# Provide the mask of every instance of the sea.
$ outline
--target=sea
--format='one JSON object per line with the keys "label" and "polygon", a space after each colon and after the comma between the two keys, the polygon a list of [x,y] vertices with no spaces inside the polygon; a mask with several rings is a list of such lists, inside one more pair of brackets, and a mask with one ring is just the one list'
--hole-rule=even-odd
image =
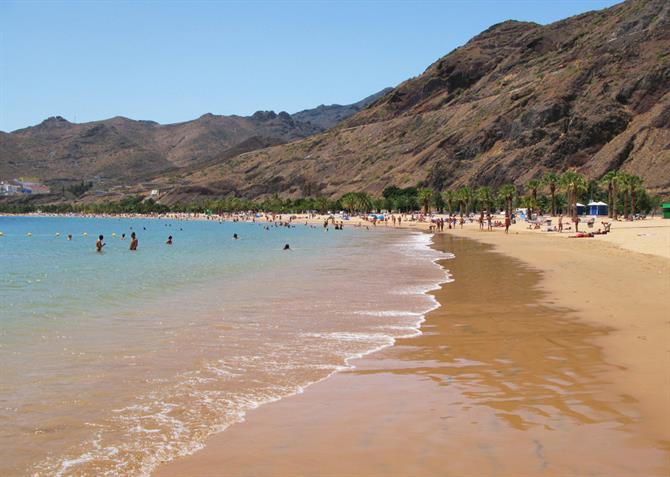
{"label": "sea", "polygon": [[[310,385],[355,365],[355,358],[392,345],[397,338],[418,335],[425,314],[439,305],[429,292],[450,278],[437,261],[448,256],[431,248],[431,235],[381,226],[365,228],[346,225],[342,231],[298,222],[286,227],[264,222],[225,222],[198,220],[49,217],[0,217],[0,476],[149,475],[157,465],[201,449],[208,437],[244,420],[245,414],[257,407],[304,391]],[[134,231],[139,239],[138,251],[129,251],[129,236]],[[102,234],[106,244],[101,254],[95,251],[95,241]]]}

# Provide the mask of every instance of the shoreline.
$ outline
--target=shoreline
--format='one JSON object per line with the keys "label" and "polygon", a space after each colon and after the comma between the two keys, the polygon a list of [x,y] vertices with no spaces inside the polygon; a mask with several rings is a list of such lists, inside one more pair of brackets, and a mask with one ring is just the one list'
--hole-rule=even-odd
{"label": "shoreline", "polygon": [[[490,250],[459,253],[456,260],[493,254],[490,259],[501,267],[515,267],[522,282],[532,275],[537,279],[530,287],[542,291],[543,299],[523,304],[517,311],[524,317],[525,308],[548,307],[547,314],[554,321],[574,326],[555,313],[554,307],[576,322],[576,336],[558,337],[562,347],[578,356],[585,347],[591,350],[589,360],[597,355],[597,368],[581,377],[599,385],[582,393],[603,395],[609,411],[598,408],[593,414],[610,413],[610,418],[596,417],[597,425],[616,428],[614,434],[596,432],[592,438],[610,442],[617,440],[610,455],[606,449],[596,449],[598,467],[590,470],[607,475],[666,475],[670,468],[670,379],[663,379],[670,369],[670,320],[663,321],[663,303],[656,297],[668,295],[670,272],[670,221],[650,220],[621,224],[612,234],[589,240],[561,240],[569,235],[547,234],[513,225],[508,236],[498,228],[491,233],[478,231],[478,223],[432,235],[435,244],[461,240],[486,246]],[[258,446],[287,446],[286,437],[278,436],[271,426],[287,427],[311,437],[292,451],[291,458],[299,462],[311,453],[326,453],[323,469],[340,468],[329,453],[333,445],[357,454],[357,468],[366,469],[357,475],[382,475],[380,461],[367,462],[381,452],[387,461],[403,449],[386,442],[394,436],[379,430],[379,419],[386,420],[404,405],[400,418],[411,417],[394,432],[412,431],[419,442],[435,431],[426,420],[429,415],[424,407],[395,402],[396,408],[384,407],[389,394],[408,392],[420,403],[427,398],[439,406],[444,397],[419,383],[428,374],[444,374],[434,370],[432,361],[410,360],[411,366],[396,355],[413,346],[412,340],[426,341],[440,319],[450,314],[455,301],[449,298],[449,282],[434,293],[439,307],[427,313],[416,337],[398,337],[394,343],[348,359],[346,368],[310,385],[307,392],[292,395],[253,410],[244,421],[209,439],[203,451],[159,466],[155,475],[215,475],[220,465],[232,466],[231,475],[245,475],[246,468],[254,468],[255,462],[241,462],[225,448],[234,448],[241,454],[259,455],[272,449]],[[455,277],[457,286],[470,301],[462,304],[464,313],[489,297],[477,287],[491,279],[479,276],[472,282]],[[481,450],[471,442],[474,435],[482,437],[462,422],[459,434],[472,444],[456,450],[481,467],[455,469],[475,473],[482,469]],[[349,444],[372,429],[389,447],[373,452]],[[324,443],[322,432],[345,434],[344,423],[353,419],[360,422],[357,434],[349,434],[344,441]],[[617,454],[656,463],[654,468],[628,470]],[[555,456],[546,461],[547,475],[565,475],[568,463]],[[508,339],[513,341],[531,332],[544,333],[532,322],[529,329],[518,327]],[[518,458],[510,464],[516,473],[527,472],[528,457]],[[505,296],[491,306],[496,313],[516,304]],[[428,222],[404,223],[402,229],[427,232]],[[413,454],[395,465],[400,470],[426,457]],[[548,452],[560,444],[545,436],[537,439]],[[505,419],[522,427],[528,416],[513,413]],[[449,464],[432,455],[426,460],[432,465],[449,468]],[[278,466],[286,457],[279,452],[266,461]],[[308,468],[304,462],[301,467],[285,469],[286,473],[303,474]],[[439,337],[441,347],[455,347],[446,334]],[[361,399],[376,402],[363,412],[357,404]],[[529,407],[538,406],[537,400],[522,396],[518,398]],[[442,475],[424,468],[410,475]],[[382,231],[394,227],[356,222]],[[448,270],[456,262],[435,259]],[[618,463],[620,467],[601,467],[608,459]],[[497,279],[499,267],[493,266],[489,274]],[[253,475],[275,475],[268,468]],[[342,475],[352,469],[341,469],[328,475]],[[592,416],[578,425],[593,426]],[[467,413],[483,406],[471,402]],[[459,419],[446,407],[447,419]],[[574,448],[561,448],[561,453],[579,452]],[[563,378],[548,386],[563,387]],[[421,428],[413,428],[413,420],[422,421]],[[629,436],[630,443],[621,438],[620,431]],[[440,443],[451,449],[450,438]],[[365,389],[365,394],[354,397],[356,391]],[[317,217],[311,223],[322,223],[323,217]],[[569,471],[568,475],[584,475],[578,471]],[[519,284],[508,292],[518,293]],[[496,460],[506,460],[494,451]],[[518,433],[528,431],[511,426]],[[514,445],[505,452],[517,452]],[[293,223],[300,227],[304,218]],[[312,410],[306,416],[303,406]],[[486,271],[487,262],[478,267]],[[639,234],[640,229],[654,232]],[[404,382],[410,374],[412,383]],[[481,315],[490,312],[480,308]],[[476,384],[469,392],[477,392]],[[559,419],[571,419],[570,414]]]}
{"label": "shoreline", "polygon": [[[285,399],[250,413],[245,421],[210,439],[202,451],[159,467],[154,475],[216,475],[215,469],[228,468],[228,475],[245,475],[250,468],[255,475],[278,475],[272,468],[299,475],[309,470],[306,461],[311,453],[320,452],[319,468],[324,471],[321,475],[341,475],[352,470],[341,467],[331,446],[335,444],[358,456],[355,460],[359,473],[351,475],[382,475],[377,457],[379,452],[388,460],[403,447],[395,448],[386,441],[393,441],[394,435],[382,431],[380,439],[385,442],[383,449],[371,452],[351,443],[356,441],[356,432],[345,441],[330,442],[323,434],[346,434],[347,428],[340,421],[360,420],[378,432],[374,422],[392,417],[373,406],[361,414],[357,402],[365,396],[355,396],[359,387],[366,390],[366,400],[371,393],[375,404],[382,408],[395,387],[402,386],[396,375],[411,374],[403,371],[405,364],[400,364],[394,355],[406,348],[408,341],[428,339],[437,320],[452,303],[439,300],[452,284],[446,283],[434,294],[443,306],[428,313],[421,329],[422,336],[397,340],[395,345],[356,360],[354,369],[346,370],[310,387],[307,393]],[[500,233],[487,234],[471,229],[467,231],[456,230],[449,234],[434,234],[435,242],[450,236],[456,240],[463,240],[456,235],[463,235],[489,247],[495,247],[494,252],[518,264],[530,274],[537,274],[535,286],[552,306],[568,302],[572,307],[561,309],[564,314],[572,316],[577,324],[594,329],[589,336],[587,344],[601,350],[604,369],[598,369],[598,380],[603,385],[588,392],[606,393],[609,407],[627,408],[620,415],[637,416],[612,420],[608,425],[623,428],[622,434],[635,436],[635,445],[629,448],[599,449],[597,472],[608,459],[621,462],[617,455],[637,456],[642,451],[646,460],[655,463],[653,468],[644,469],[650,475],[664,475],[670,467],[670,451],[669,412],[663,408],[664,396],[670,396],[670,383],[664,383],[662,377],[654,379],[642,367],[649,362],[644,352],[642,361],[634,359],[641,352],[638,345],[630,353],[631,337],[625,321],[608,323],[584,297],[574,300],[574,290],[557,292],[555,282],[566,278],[565,271],[553,264],[551,270],[545,269],[542,254],[559,246],[576,248],[574,253],[584,258],[584,248],[594,248],[593,244],[573,246],[573,241],[540,240],[534,233],[521,233],[503,243],[505,236]],[[667,323],[660,322],[661,308],[657,302],[647,326],[653,321],[658,339],[651,343],[644,339],[644,347],[656,350],[654,356],[667,371],[670,361],[664,345],[665,338],[670,338]],[[615,268],[630,259],[644,262],[642,268],[661,264],[661,272],[669,270],[667,259],[631,252],[613,244],[606,244],[608,256],[614,253]],[[405,412],[409,422],[403,422],[403,433],[416,420],[422,421],[428,416],[422,405]],[[427,459],[416,454],[396,463],[397,475],[406,475],[414,460]],[[292,430],[289,434],[310,435],[301,445],[292,444],[276,428]],[[481,463],[481,448],[458,449],[471,459],[472,464]],[[525,471],[528,460],[517,456],[512,458],[514,471]],[[609,475],[636,475],[641,469],[628,471],[624,468],[608,468]],[[367,380],[369,376],[383,376],[382,389],[368,389],[372,382]],[[428,462],[449,467],[448,463],[433,455]],[[428,429],[417,429],[416,439],[426,439]],[[547,465],[547,475],[556,475],[558,464]],[[439,475],[425,468],[412,473],[416,475]],[[623,378],[634,382],[629,386],[611,385]],[[263,455],[261,463],[238,454]],[[417,395],[418,399],[431,398],[433,391]],[[658,280],[655,289],[663,291],[665,285]],[[563,475],[569,465],[565,462],[558,475]],[[293,468],[281,463],[286,460],[294,461]],[[291,452],[272,451],[287,446]],[[483,468],[475,466],[468,471],[476,472]],[[459,282],[459,276],[454,276],[458,286],[467,285]],[[440,263],[451,269],[449,260]],[[373,432],[369,427],[358,431]],[[582,475],[578,470],[569,475]],[[628,270],[633,275],[640,270]],[[542,250],[533,252],[533,246]],[[569,340],[563,344],[569,349]]]}
{"label": "shoreline", "polygon": [[[391,279],[376,285],[376,287],[365,289],[379,289],[379,293],[374,293],[369,296],[385,296],[386,291],[380,288],[388,288],[389,283],[396,283],[399,287],[399,295],[409,294],[412,296],[398,296],[394,297],[389,295],[389,300],[374,300],[364,299],[363,301],[357,300],[356,295],[360,295],[361,288],[356,285],[349,287],[344,283],[338,289],[344,292],[345,297],[354,308],[348,307],[344,303],[344,309],[356,310],[355,314],[366,315],[370,314],[369,320],[379,324],[379,326],[369,325],[365,327],[369,329],[369,336],[362,332],[360,339],[356,339],[356,332],[360,331],[354,326],[350,328],[346,327],[343,329],[351,331],[355,341],[361,341],[361,344],[345,345],[344,349],[349,350],[339,357],[335,356],[337,360],[335,364],[337,369],[341,369],[349,363],[351,359],[358,358],[378,350],[377,344],[381,343],[385,347],[390,345],[394,342],[393,338],[404,337],[416,334],[418,326],[423,319],[422,316],[424,314],[435,306],[435,302],[433,298],[427,294],[427,291],[434,288],[435,284],[440,282],[446,279],[445,274],[440,266],[433,264],[439,255],[429,249],[430,241],[430,236],[418,232],[410,233],[403,231],[388,232],[388,240],[380,235],[379,236],[371,235],[352,229],[348,235],[358,237],[368,244],[363,249],[365,253],[358,262],[367,264],[365,273],[359,276],[374,278],[373,274],[369,273],[370,268],[374,268],[374,260],[369,253],[374,250],[377,257],[385,256],[393,259],[393,263],[395,263],[396,272],[402,273],[402,270],[410,271],[410,268],[405,268],[408,264],[413,263],[412,274],[416,279],[409,282],[403,280],[403,276],[399,275],[397,279]],[[83,473],[95,472],[98,460],[104,461],[104,459],[95,459],[95,452],[88,454],[85,453],[83,449],[80,457],[76,452],[67,455],[62,464],[64,466],[61,470],[70,472],[74,469],[80,469]],[[336,266],[342,261],[342,257],[332,263],[330,263],[318,248],[310,253],[317,259],[326,270],[330,269],[328,264]],[[310,379],[303,383],[310,384],[316,381],[319,381],[328,376],[323,373],[331,374],[334,367],[329,365],[332,362],[327,360],[326,365],[317,366],[313,369],[321,369],[330,368],[326,371],[315,371],[318,375],[316,380]],[[324,234],[319,231],[308,231],[306,227],[304,232],[315,238],[324,238],[328,240],[334,240],[339,239],[339,235],[328,234]],[[381,245],[389,240],[393,243],[396,243],[401,248],[396,248],[392,255],[382,253]],[[188,410],[190,406],[196,407],[203,405],[202,401],[196,404],[196,395],[194,394],[185,398],[183,409]],[[196,302],[206,302],[207,300],[202,300],[206,293],[199,294],[195,292],[191,295],[185,295],[181,298],[187,303],[192,300]],[[309,266],[307,261],[299,254],[290,259],[297,265],[302,267]],[[349,277],[357,277],[360,275],[355,273],[355,269],[359,269],[352,263],[346,272]],[[148,420],[142,422],[138,429],[154,429],[153,422]],[[309,294],[301,293],[303,294],[293,296],[292,300],[304,300],[309,301]],[[148,440],[145,448],[148,455],[162,455],[149,452],[153,445],[152,441]],[[363,326],[368,321],[368,317],[364,316],[359,317],[351,315],[358,322],[362,322]],[[51,230],[53,225],[61,221],[55,220],[41,227],[45,230]],[[24,235],[17,232],[18,229],[11,229],[10,238]],[[53,462],[56,465],[62,465],[55,459],[52,461],[44,461],[43,465],[48,466]],[[283,235],[292,236],[295,232],[284,230],[279,230]],[[324,338],[328,338],[330,327],[326,326],[322,331],[324,332]],[[112,443],[106,440],[105,445],[101,448],[112,448]],[[327,289],[322,285],[323,292],[320,296],[327,297]],[[262,283],[261,276],[253,276],[259,280],[256,280],[257,286]],[[307,335],[303,343],[315,341]],[[238,227],[250,228],[255,228],[249,224]],[[289,395],[280,390],[282,398]],[[146,223],[148,229],[153,231],[156,227],[151,227]],[[207,379],[210,374],[204,374],[202,379]],[[337,330],[341,328],[333,325],[332,330]],[[97,227],[106,227],[106,225],[98,223]],[[206,424],[213,421],[204,420],[202,424]],[[267,290],[270,294],[273,287],[268,287]],[[274,398],[269,401],[257,401],[258,403],[265,402],[272,402]],[[297,303],[294,303],[291,308],[295,310]],[[329,344],[329,340],[322,340],[323,343]],[[399,326],[384,326],[384,325],[396,324]],[[378,315],[373,312],[376,310],[380,311]],[[331,272],[330,278],[336,278]],[[385,318],[385,313],[389,313],[389,317]],[[116,446],[116,448],[125,449],[125,447]],[[36,225],[29,225],[28,230]],[[264,232],[254,232],[257,234],[264,234]],[[240,243],[231,241],[230,244],[235,244]],[[309,316],[299,312],[298,315]],[[357,256],[354,249],[353,251],[353,256]],[[120,406],[116,406],[117,409],[124,409]],[[215,229],[219,226],[214,224],[213,228]],[[385,335],[384,339],[380,339],[381,335]],[[404,284],[411,285],[408,289]],[[84,224],[82,228],[90,227]],[[194,308],[193,313],[199,313]],[[296,392],[301,392],[301,389],[296,389]],[[395,318],[400,315],[404,316],[401,318]],[[232,351],[228,353],[234,357]],[[118,462],[125,462],[122,458]],[[150,467],[146,467],[147,474]],[[301,232],[302,226],[297,229]],[[269,358],[271,363],[274,358]],[[346,357],[346,362],[341,361]],[[164,228],[161,226],[158,232]],[[282,255],[282,257],[288,257],[288,255]],[[224,365],[223,370],[228,369]],[[163,459],[167,455],[163,453]],[[346,341],[348,337],[342,338]],[[373,283],[377,280],[370,280]],[[392,252],[391,247],[388,252]],[[327,278],[324,274],[322,278]],[[403,309],[407,313],[402,313]],[[335,323],[336,319],[330,323]],[[139,229],[142,229],[141,223]],[[313,243],[319,243],[319,240]],[[301,250],[299,247],[295,250]],[[232,350],[233,346],[228,348]],[[294,394],[292,391],[288,394]],[[400,257],[399,261],[395,260]],[[393,272],[389,269],[389,273]],[[216,327],[216,331],[220,328]],[[38,234],[35,236],[42,236]],[[93,417],[90,419],[97,419]]]}
{"label": "shoreline", "polygon": [[[225,222],[232,223],[259,223],[297,226],[298,225],[323,226],[324,221],[337,218],[340,222],[340,214],[282,214],[260,213],[257,218],[256,214],[240,213],[230,213],[222,215],[211,215],[192,213],[146,214],[55,214],[48,213],[12,214],[0,213],[0,218],[20,217],[35,218],[69,218],[159,220]],[[597,235],[586,240],[582,239],[577,242],[591,241],[612,243],[623,249],[638,253],[662,257],[670,259],[670,221],[659,217],[654,217],[636,221],[614,220],[600,215],[596,220],[610,222],[612,232],[606,235]],[[431,231],[431,218],[446,218],[446,214],[437,214],[424,217],[420,214],[390,214],[402,218],[402,226],[380,221],[377,224],[367,220],[366,216],[353,216],[341,221],[345,227],[367,228],[371,230],[402,229],[436,233],[450,233],[485,239],[488,234],[502,233],[502,229],[496,226],[492,231],[478,230],[478,223],[474,219],[466,221],[465,226],[438,232]],[[541,229],[529,230],[528,222],[518,222],[511,225],[509,236],[531,235],[553,239],[572,238],[574,232],[568,231],[561,233],[555,232],[549,233]],[[494,220],[504,219],[502,215],[493,215]],[[555,221],[558,217],[544,217]]]}

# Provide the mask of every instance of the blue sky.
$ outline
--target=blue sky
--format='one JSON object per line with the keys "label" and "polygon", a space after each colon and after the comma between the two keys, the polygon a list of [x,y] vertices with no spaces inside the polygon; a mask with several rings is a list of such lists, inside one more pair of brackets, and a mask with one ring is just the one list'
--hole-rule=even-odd
{"label": "blue sky", "polygon": [[509,18],[546,23],[589,10],[599,9],[618,3],[611,0],[452,0],[421,2],[398,1],[282,2],[257,1],[237,2],[191,1],[175,2],[11,1],[0,0],[0,130],[9,131],[35,124],[50,116],[60,115],[71,121],[82,122],[103,119],[118,115],[167,123],[189,120],[206,113],[248,115],[259,109],[292,112],[322,104],[349,103],[423,72],[427,66],[489,26]]}

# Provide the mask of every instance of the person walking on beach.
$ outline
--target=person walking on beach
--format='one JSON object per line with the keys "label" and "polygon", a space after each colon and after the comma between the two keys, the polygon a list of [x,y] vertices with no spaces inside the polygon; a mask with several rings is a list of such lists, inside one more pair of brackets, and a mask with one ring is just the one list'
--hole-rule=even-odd
{"label": "person walking on beach", "polygon": [[510,216],[511,215],[507,214],[505,216],[505,233],[507,234],[509,230],[510,222],[511,224]]}
{"label": "person walking on beach", "polygon": [[104,240],[104,236],[103,235],[99,235],[99,237],[97,241],[96,242],[96,252],[102,252],[103,247],[106,245],[103,241]]}
{"label": "person walking on beach", "polygon": [[135,232],[132,232],[131,235],[131,240],[129,250],[132,251],[136,251],[138,246],[138,240],[136,235]]}
{"label": "person walking on beach", "polygon": [[558,220],[558,231],[559,233],[563,231],[563,216],[564,215],[560,214]]}

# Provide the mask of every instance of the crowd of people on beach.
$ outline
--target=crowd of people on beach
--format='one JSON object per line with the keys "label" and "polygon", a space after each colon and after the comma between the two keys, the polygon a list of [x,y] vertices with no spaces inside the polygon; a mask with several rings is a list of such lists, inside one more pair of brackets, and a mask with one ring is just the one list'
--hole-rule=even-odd
{"label": "crowd of people on beach", "polygon": [[[498,228],[509,234],[510,228],[520,220],[525,221],[527,229],[557,233],[570,232],[574,238],[587,238],[611,233],[612,221],[601,220],[601,226],[597,230],[585,232],[578,230],[583,218],[576,216],[566,216],[559,214],[556,218],[536,216],[529,219],[518,212],[504,212],[496,214],[482,210],[478,214],[472,213],[425,213],[421,212],[407,213],[350,213],[344,212],[321,214],[314,212],[299,214],[260,213],[253,211],[244,212],[210,213],[112,214],[95,215],[81,214],[67,214],[72,217],[146,219],[157,219],[181,221],[212,221],[237,223],[242,222],[257,223],[267,230],[271,227],[280,227],[291,228],[301,223],[310,228],[317,228],[320,221],[325,232],[333,229],[338,231],[344,229],[346,222],[350,227],[370,229],[380,225],[397,228],[410,227],[424,228],[430,232],[463,229],[466,224],[478,223],[480,231],[492,231]],[[136,231],[131,231],[129,251],[138,251],[139,240]],[[103,235],[99,235],[95,245],[95,250],[101,253],[106,245]],[[596,217],[586,218],[586,223],[589,229],[594,228]],[[170,234],[164,244],[170,246],[174,244],[174,237]],[[29,215],[54,216],[58,214],[31,214]],[[126,233],[120,235],[120,240],[126,240]],[[289,244],[285,244],[283,250],[290,250]],[[239,237],[236,232],[233,237],[236,241]],[[68,234],[67,239],[72,241],[72,235]]]}

